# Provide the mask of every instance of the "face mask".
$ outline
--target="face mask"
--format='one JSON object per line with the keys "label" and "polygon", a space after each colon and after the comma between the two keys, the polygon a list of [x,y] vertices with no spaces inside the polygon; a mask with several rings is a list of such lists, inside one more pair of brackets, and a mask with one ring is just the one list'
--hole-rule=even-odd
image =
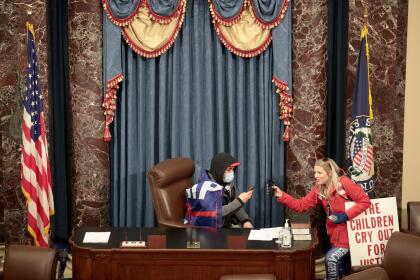
{"label": "face mask", "polygon": [[230,173],[225,173],[223,177],[223,181],[226,183],[231,183],[234,179],[234,172],[228,172]]}

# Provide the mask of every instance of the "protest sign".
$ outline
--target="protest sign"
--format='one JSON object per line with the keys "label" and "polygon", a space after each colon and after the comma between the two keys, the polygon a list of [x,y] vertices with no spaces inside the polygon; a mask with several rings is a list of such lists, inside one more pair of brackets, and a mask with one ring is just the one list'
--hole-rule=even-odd
{"label": "protest sign", "polygon": [[[356,266],[377,264],[381,264],[386,244],[391,235],[395,231],[399,231],[398,217],[396,199],[395,197],[391,197],[387,198],[371,199],[371,206],[365,211],[358,216],[347,222],[348,235],[349,239],[351,259],[352,266]],[[344,203],[346,211],[356,203],[352,201]]]}

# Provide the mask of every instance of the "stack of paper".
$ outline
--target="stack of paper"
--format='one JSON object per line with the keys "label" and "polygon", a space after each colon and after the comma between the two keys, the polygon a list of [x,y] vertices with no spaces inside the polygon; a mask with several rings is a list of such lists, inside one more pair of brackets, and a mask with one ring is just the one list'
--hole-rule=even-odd
{"label": "stack of paper", "polygon": [[296,240],[312,240],[311,235],[310,228],[310,224],[293,224],[292,222],[292,226],[291,224],[293,239]]}

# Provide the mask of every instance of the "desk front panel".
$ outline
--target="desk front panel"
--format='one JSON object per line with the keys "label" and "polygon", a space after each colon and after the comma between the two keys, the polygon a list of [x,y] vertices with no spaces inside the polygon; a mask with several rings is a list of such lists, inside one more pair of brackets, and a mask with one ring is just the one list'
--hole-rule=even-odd
{"label": "desk front panel", "polygon": [[[281,249],[275,242],[259,241],[246,241],[244,249],[228,249],[228,236],[242,236],[247,237],[249,230],[242,229],[232,230],[221,229],[217,230],[200,229],[193,233],[195,239],[200,240],[201,249],[185,249],[186,243],[192,236],[190,229],[164,229],[160,228],[142,229],[142,234],[136,233],[140,229],[111,229],[111,236],[108,244],[83,244],[82,240],[86,231],[96,231],[91,228],[76,229],[71,242],[73,249],[73,279],[77,280],[94,279],[166,279],[170,280],[185,279],[202,279],[217,280],[220,276],[228,274],[243,274],[268,273],[276,275],[278,280],[289,279],[314,279],[314,273],[313,242],[305,241],[294,243],[294,247],[290,249]],[[125,239],[134,240],[134,236],[138,236],[137,240],[142,238],[147,239],[147,234],[159,234],[166,234],[167,241],[165,249],[127,249],[119,248],[119,244]]]}

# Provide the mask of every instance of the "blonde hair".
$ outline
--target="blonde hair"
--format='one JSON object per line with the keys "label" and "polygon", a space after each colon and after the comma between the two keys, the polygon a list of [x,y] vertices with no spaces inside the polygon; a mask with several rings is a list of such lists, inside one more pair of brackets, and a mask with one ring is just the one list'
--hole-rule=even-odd
{"label": "blonde hair", "polygon": [[314,166],[317,166],[323,168],[329,175],[331,180],[329,185],[320,185],[319,188],[322,194],[326,197],[328,197],[329,193],[329,188],[333,186],[339,191],[342,189],[342,185],[339,179],[339,175],[342,173],[340,168],[335,161],[329,158],[323,158],[325,159],[320,159],[316,161]]}

